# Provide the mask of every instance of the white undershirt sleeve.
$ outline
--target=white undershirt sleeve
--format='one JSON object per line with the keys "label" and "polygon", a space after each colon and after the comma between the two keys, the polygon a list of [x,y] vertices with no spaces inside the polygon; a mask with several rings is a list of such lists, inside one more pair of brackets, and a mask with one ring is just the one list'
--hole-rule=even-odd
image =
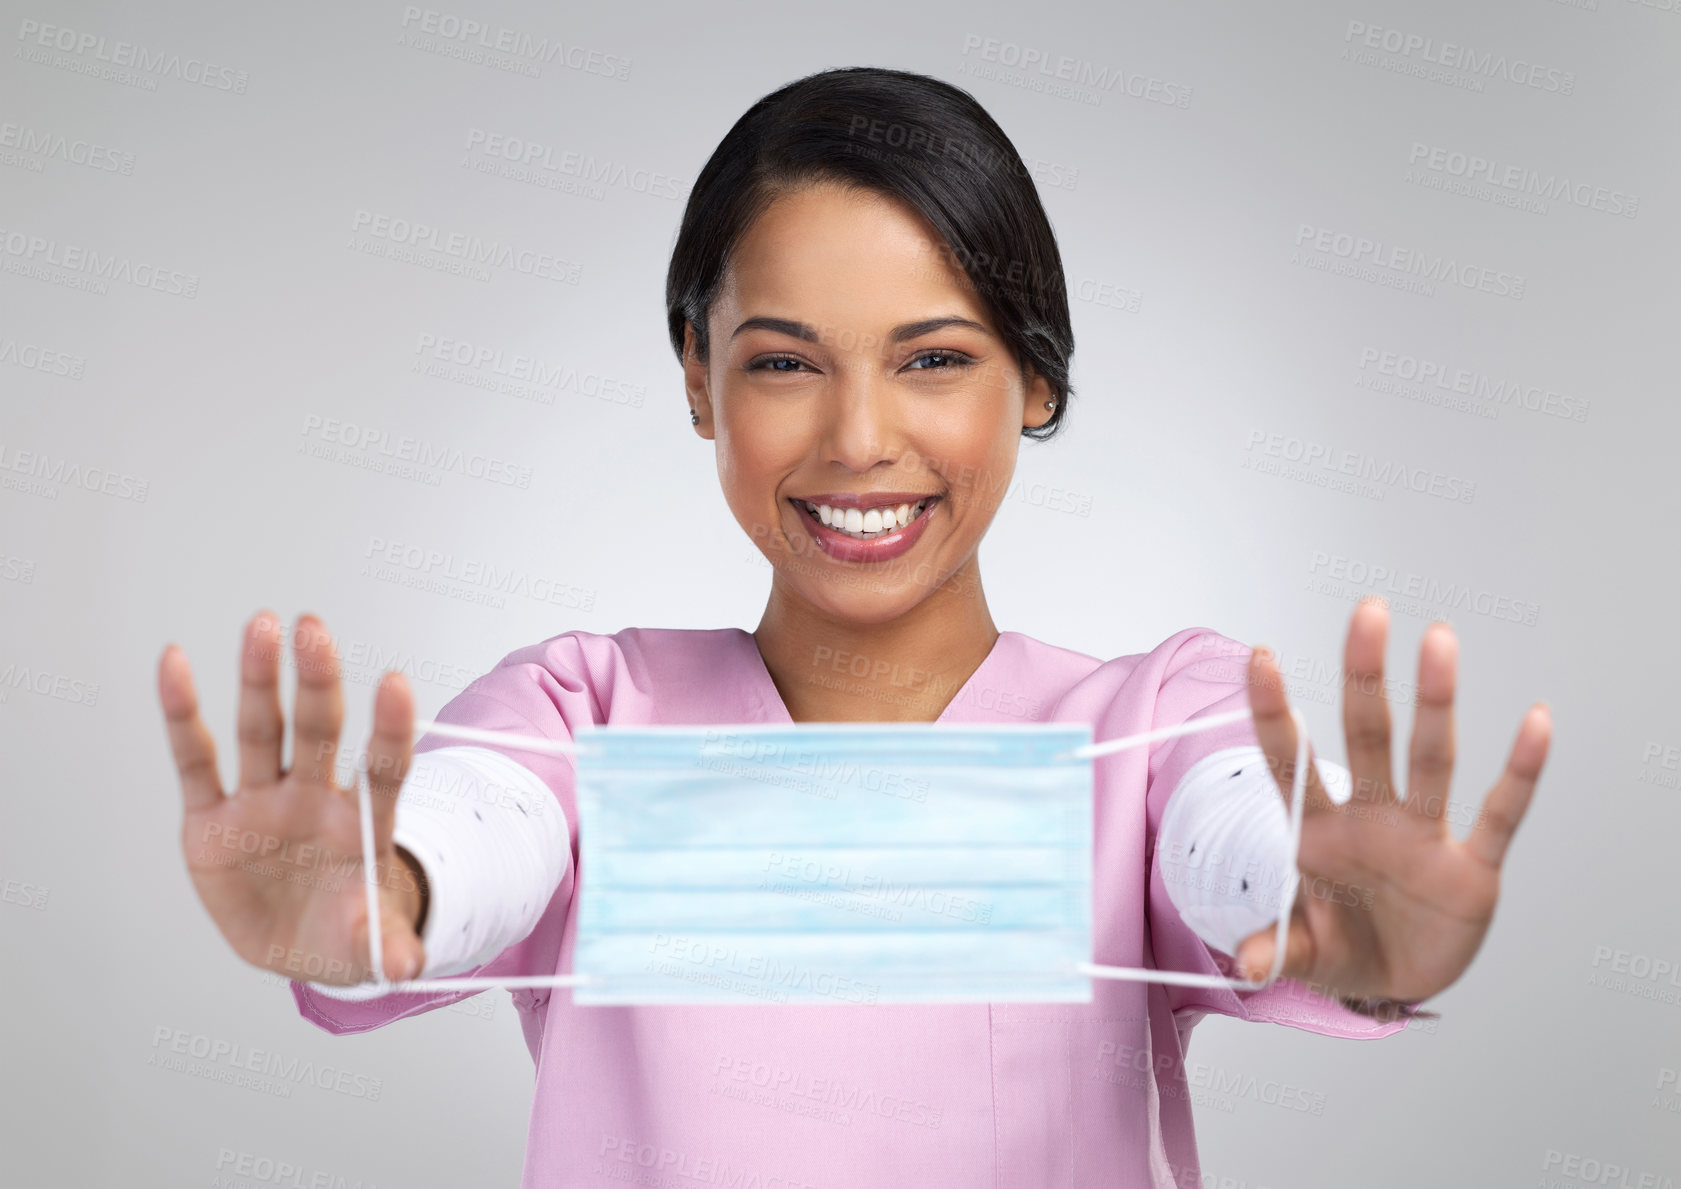
{"label": "white undershirt sleeve", "polygon": [[[568,825],[556,796],[534,772],[499,752],[476,746],[447,746],[414,755],[396,806],[393,840],[412,854],[427,878],[429,903],[420,934],[427,959],[417,978],[441,977],[475,969],[532,932],[565,874],[570,848]],[[331,996],[332,989],[318,984],[316,989]]]}
{"label": "white undershirt sleeve", "polygon": [[[1288,807],[1258,745],[1248,745],[1215,751],[1190,767],[1169,799],[1157,832],[1156,853],[1166,888],[1182,919],[1210,946],[1232,955],[1243,939],[1273,924],[1294,900],[1300,873],[1287,860],[1290,837]],[[1317,757],[1314,766],[1334,803],[1346,802],[1352,783],[1347,769]]]}

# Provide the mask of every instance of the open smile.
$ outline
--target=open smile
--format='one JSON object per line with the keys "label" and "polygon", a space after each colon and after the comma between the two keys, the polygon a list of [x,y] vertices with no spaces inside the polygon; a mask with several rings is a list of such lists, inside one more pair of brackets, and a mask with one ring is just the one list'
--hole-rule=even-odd
{"label": "open smile", "polygon": [[931,511],[940,504],[941,496],[931,495],[896,503],[854,504],[829,503],[797,498],[788,501],[801,514],[813,538],[825,553],[843,561],[879,561],[897,557],[912,547],[925,530]]}

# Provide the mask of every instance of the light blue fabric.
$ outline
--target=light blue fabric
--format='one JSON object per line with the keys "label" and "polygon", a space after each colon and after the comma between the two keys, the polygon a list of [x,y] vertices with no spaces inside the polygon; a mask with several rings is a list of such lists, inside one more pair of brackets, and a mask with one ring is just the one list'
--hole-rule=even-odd
{"label": "light blue fabric", "polygon": [[1093,760],[1073,753],[1092,741],[1090,724],[806,723],[695,727],[618,727],[580,733],[578,775],[580,909],[573,968],[590,976],[574,988],[574,1003],[695,1003],[1090,1002],[1091,981],[1079,968],[1091,958]]}

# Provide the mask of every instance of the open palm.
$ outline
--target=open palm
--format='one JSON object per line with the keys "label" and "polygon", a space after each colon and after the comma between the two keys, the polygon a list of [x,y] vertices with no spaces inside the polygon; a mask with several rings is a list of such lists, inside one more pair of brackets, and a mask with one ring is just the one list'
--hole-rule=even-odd
{"label": "open palm", "polygon": [[[246,962],[295,978],[330,984],[356,984],[369,979],[369,925],[357,793],[339,786],[334,775],[343,711],[337,656],[330,636],[315,616],[301,616],[294,639],[298,674],[292,767],[282,770],[284,724],[276,685],[281,633],[276,619],[265,611],[248,623],[243,644],[238,722],[239,782],[230,795],[222,791],[212,737],[201,719],[189,665],[177,645],[167,647],[159,660],[158,691],[183,792],[182,849],[193,886],[224,938]],[[420,892],[412,870],[396,852],[392,841],[396,801],[412,752],[413,697],[400,673],[387,673],[378,690],[367,765],[379,890],[383,974],[402,979],[424,962],[424,947],[414,928]]]}
{"label": "open palm", "polygon": [[[1446,622],[1431,624],[1420,647],[1417,704],[1404,800],[1400,799],[1392,775],[1390,714],[1383,693],[1383,665],[1389,613],[1382,602],[1368,598],[1355,607],[1345,648],[1343,718],[1354,793],[1341,806],[1330,799],[1310,759],[1297,864],[1302,876],[1290,919],[1282,976],[1311,983],[1335,997],[1419,1001],[1448,987],[1468,967],[1489,928],[1498,894],[1500,869],[1507,847],[1527,808],[1547,752],[1552,724],[1545,703],[1534,703],[1523,718],[1503,772],[1490,791],[1465,842],[1456,841],[1449,828],[1449,784],[1456,753],[1452,709],[1456,677],[1457,639]],[[1281,676],[1265,648],[1250,657],[1248,679],[1255,732],[1286,800],[1293,782],[1297,739]],[[1275,925],[1244,938],[1235,956],[1245,978],[1264,978],[1275,956]]]}

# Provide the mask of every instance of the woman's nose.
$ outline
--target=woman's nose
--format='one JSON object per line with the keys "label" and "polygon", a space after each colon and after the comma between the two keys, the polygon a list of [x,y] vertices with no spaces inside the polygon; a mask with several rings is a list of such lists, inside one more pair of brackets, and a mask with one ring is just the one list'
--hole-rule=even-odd
{"label": "woman's nose", "polygon": [[835,461],[858,473],[867,471],[884,458],[895,458],[899,449],[900,394],[896,393],[888,382],[874,375],[859,372],[838,375],[822,402],[822,447],[827,461]]}

